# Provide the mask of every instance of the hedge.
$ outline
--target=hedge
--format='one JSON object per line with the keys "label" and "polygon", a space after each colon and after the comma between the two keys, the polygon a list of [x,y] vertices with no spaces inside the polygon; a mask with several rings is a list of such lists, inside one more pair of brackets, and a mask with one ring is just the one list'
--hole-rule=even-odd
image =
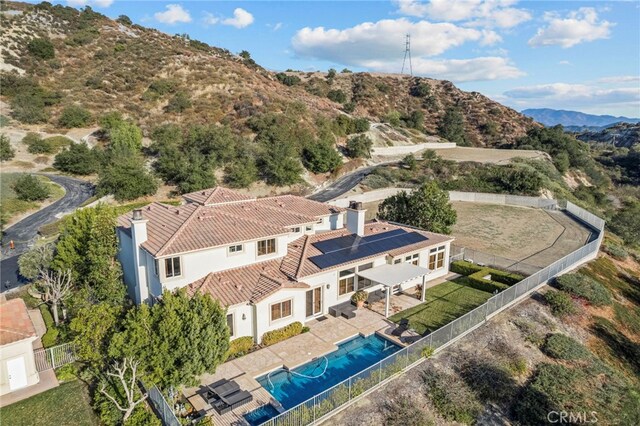
{"label": "hedge", "polygon": [[264,333],[262,337],[262,346],[269,346],[297,335],[301,333],[303,328],[302,323],[298,322],[294,322],[284,327]]}
{"label": "hedge", "polygon": [[[480,266],[466,261],[454,261],[450,267],[450,271],[468,276],[467,284],[474,288],[484,291],[492,293],[496,291],[500,292],[517,283],[523,279],[523,276],[484,266]],[[491,275],[491,280],[483,279],[487,275]]]}
{"label": "hedge", "polygon": [[455,261],[451,263],[450,267],[450,271],[463,275],[470,275],[482,270],[486,268],[463,260],[461,261]]}
{"label": "hedge", "polygon": [[487,292],[492,293],[496,292],[500,292],[509,288],[509,285],[495,281],[482,278],[491,273],[493,279],[493,274],[489,269],[484,269],[468,276],[468,282],[471,287]]}
{"label": "hedge", "polygon": [[40,311],[47,329],[46,333],[41,337],[42,344],[44,348],[47,348],[55,345],[58,337],[59,331],[55,326],[53,318],[49,308],[46,304],[42,304],[39,308]]}
{"label": "hedge", "polygon": [[254,346],[254,342],[253,337],[249,336],[244,336],[231,341],[229,345],[229,349],[227,353],[227,358],[234,357],[238,355],[242,355],[246,353]]}

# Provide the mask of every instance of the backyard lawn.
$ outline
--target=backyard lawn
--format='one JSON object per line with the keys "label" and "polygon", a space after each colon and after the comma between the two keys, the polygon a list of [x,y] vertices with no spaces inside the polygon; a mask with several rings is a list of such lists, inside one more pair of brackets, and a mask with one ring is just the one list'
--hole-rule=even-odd
{"label": "backyard lawn", "polygon": [[448,323],[479,306],[492,296],[491,293],[483,291],[464,285],[466,277],[461,277],[451,281],[447,281],[432,288],[428,288],[426,292],[426,302],[389,317],[391,321],[398,322],[406,317],[409,321],[412,329],[421,334],[428,330],[433,331]]}
{"label": "backyard lawn", "polygon": [[23,426],[76,425],[81,426],[98,424],[97,419],[93,413],[85,385],[80,380],[73,380],[58,387],[0,409],[0,423],[15,426]]}

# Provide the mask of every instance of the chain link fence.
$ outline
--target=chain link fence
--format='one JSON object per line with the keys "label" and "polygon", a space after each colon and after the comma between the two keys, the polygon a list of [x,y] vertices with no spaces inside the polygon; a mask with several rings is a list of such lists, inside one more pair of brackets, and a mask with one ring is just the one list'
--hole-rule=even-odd
{"label": "chain link fence", "polygon": [[480,265],[494,267],[498,269],[506,270],[523,275],[531,275],[542,269],[542,267],[528,264],[524,262],[515,260],[500,256],[476,250],[466,247],[457,246],[452,244],[451,250],[454,255],[450,257],[450,262],[457,260],[465,260]]}
{"label": "chain link fence", "polygon": [[[490,298],[487,302],[444,326],[423,337],[419,340],[361,372],[352,376],[331,388],[263,423],[268,426],[303,426],[317,424],[327,419],[358,398],[376,389],[399,373],[408,370],[421,363],[427,354],[436,353],[472,331],[500,312],[512,306],[555,277],[596,257],[604,235],[604,221],[596,216],[567,201],[566,207],[567,211],[597,231],[598,238],[546,267],[538,270],[516,284]],[[553,199],[553,204],[549,203],[550,208],[558,208],[558,203]],[[523,198],[530,202],[532,197],[517,197],[519,202]]]}
{"label": "chain link fence", "polygon": [[143,382],[138,382],[142,391],[147,393],[148,395],[147,401],[164,426],[181,426],[180,422],[173,411],[170,405],[168,404],[161,391],[154,385],[150,387],[146,386]]}

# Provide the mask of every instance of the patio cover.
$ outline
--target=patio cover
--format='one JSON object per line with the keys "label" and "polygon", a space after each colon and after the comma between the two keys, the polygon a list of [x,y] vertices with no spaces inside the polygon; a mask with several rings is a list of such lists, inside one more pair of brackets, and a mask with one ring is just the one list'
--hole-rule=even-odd
{"label": "patio cover", "polygon": [[385,264],[357,273],[361,277],[382,284],[387,287],[391,287],[426,275],[431,272],[429,269],[417,266],[410,263],[400,263],[396,264]]}
{"label": "patio cover", "polygon": [[408,263],[400,263],[396,264],[386,264],[363,271],[358,273],[359,276],[381,284],[386,287],[385,313],[385,317],[389,317],[391,290],[393,286],[421,277],[422,277],[422,287],[421,300],[425,301],[426,281],[426,277],[431,271],[431,270]]}

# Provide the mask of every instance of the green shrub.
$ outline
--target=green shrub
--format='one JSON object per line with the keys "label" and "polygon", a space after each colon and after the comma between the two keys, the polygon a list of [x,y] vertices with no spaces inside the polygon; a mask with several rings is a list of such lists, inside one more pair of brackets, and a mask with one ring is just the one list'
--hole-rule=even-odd
{"label": "green shrub", "polygon": [[53,45],[49,39],[43,38],[37,38],[32,40],[27,44],[27,48],[30,54],[40,59],[46,60],[55,58],[55,50]]}
{"label": "green shrub", "polygon": [[77,143],[72,143],[67,150],[65,150],[56,155],[53,165],[56,169],[68,173],[82,175],[87,175],[95,173],[98,171],[99,163],[97,153],[89,148],[86,143],[76,144]]}
{"label": "green shrub", "polygon": [[384,408],[384,426],[431,426],[435,424],[433,420],[428,417],[425,411],[416,406],[415,402],[403,398],[396,400],[391,400],[386,402]]}
{"label": "green shrub", "polygon": [[301,334],[303,326],[301,322],[294,322],[284,327],[264,333],[262,337],[262,346],[269,346],[297,335]]}
{"label": "green shrub", "polygon": [[611,305],[612,301],[610,292],[599,282],[594,279],[580,273],[569,273],[556,278],[555,282],[555,286],[560,289],[583,299],[596,306]]}
{"label": "green shrub", "polygon": [[450,267],[450,271],[463,275],[467,276],[475,273],[484,269],[484,267],[462,260],[458,260],[451,263]]}
{"label": "green shrub", "polygon": [[57,379],[61,382],[67,382],[78,379],[78,369],[76,364],[70,363],[56,369],[55,372]]}
{"label": "green shrub", "polygon": [[6,135],[2,134],[0,136],[0,161],[6,161],[11,159],[15,157],[15,151],[12,147],[9,139]]}
{"label": "green shrub", "polygon": [[88,125],[91,121],[91,116],[90,112],[81,106],[77,105],[71,105],[64,108],[58,121],[59,125],[63,127],[75,128],[76,127],[82,127]]}
{"label": "green shrub", "polygon": [[603,251],[604,251],[613,257],[621,260],[625,260],[629,254],[627,250],[621,245],[609,242],[605,242],[603,245]]}
{"label": "green shrub", "polygon": [[169,102],[165,108],[165,112],[174,112],[181,113],[183,112],[192,106],[191,100],[187,94],[183,92],[177,92],[169,101]]}
{"label": "green shrub", "polygon": [[335,89],[337,90],[330,90],[327,94],[327,98],[335,102],[340,103],[345,103],[347,99],[347,97],[345,93],[341,90],[339,89]]}
{"label": "green shrub", "polygon": [[293,86],[298,84],[302,81],[301,80],[298,76],[285,74],[286,73],[278,73],[277,75],[276,73],[276,78],[283,84],[287,86]]}
{"label": "green shrub", "polygon": [[352,158],[370,158],[371,154],[370,152],[373,145],[373,141],[369,137],[365,135],[358,135],[349,139],[346,146],[347,150],[347,155]]}
{"label": "green shrub", "polygon": [[545,300],[549,306],[553,314],[559,317],[575,314],[577,310],[573,301],[571,297],[566,293],[559,291],[548,290],[544,295]]}
{"label": "green shrub", "polygon": [[19,177],[13,185],[13,189],[16,194],[18,199],[24,201],[40,201],[46,199],[50,194],[50,190],[48,186],[37,177],[33,175],[24,175]]}
{"label": "green shrub", "polygon": [[542,349],[545,354],[555,359],[568,360],[580,360],[589,359],[591,356],[587,348],[572,338],[563,334],[558,333],[548,335]]}
{"label": "green shrub", "polygon": [[490,275],[493,279],[493,272],[489,269],[483,269],[468,276],[466,282],[470,286],[479,290],[491,293],[500,292],[509,288],[509,285],[497,282],[493,280],[489,280],[484,278],[485,276]]}
{"label": "green shrub", "polygon": [[227,358],[233,358],[231,357],[241,356],[245,354],[254,346],[254,342],[253,337],[249,336],[244,336],[230,341],[229,345],[229,349],[227,353]]}
{"label": "green shrub", "polygon": [[57,345],[56,344],[59,332],[55,325],[53,317],[49,308],[46,304],[42,304],[39,308],[40,311],[47,329],[46,333],[42,337],[41,339],[43,347],[46,348]]}
{"label": "green shrub", "polygon": [[438,413],[447,420],[470,424],[475,423],[476,418],[482,413],[483,407],[472,390],[456,375],[439,371],[431,366],[428,367],[422,375],[427,395],[431,400]]}
{"label": "green shrub", "polygon": [[421,351],[421,356],[424,358],[431,358],[431,357],[435,352],[435,348],[431,346],[425,346]]}
{"label": "green shrub", "polygon": [[49,154],[53,152],[53,147],[51,143],[46,140],[42,139],[40,135],[34,132],[30,132],[25,135],[21,142],[28,146],[27,147],[28,152],[34,154]]}

